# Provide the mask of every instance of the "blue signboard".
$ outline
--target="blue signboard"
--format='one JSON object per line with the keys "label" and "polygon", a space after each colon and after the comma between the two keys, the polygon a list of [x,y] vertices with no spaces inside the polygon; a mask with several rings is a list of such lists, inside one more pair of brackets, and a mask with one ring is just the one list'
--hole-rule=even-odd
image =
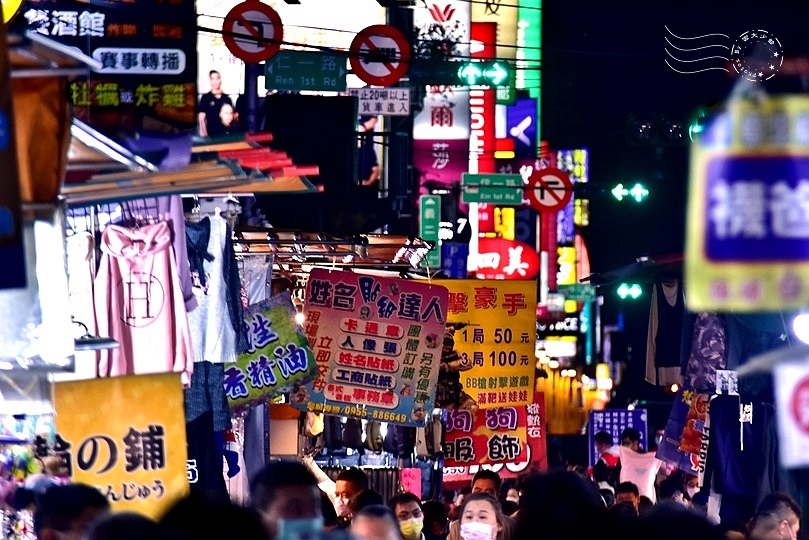
{"label": "blue signboard", "polygon": [[625,428],[633,428],[638,430],[640,434],[640,448],[642,452],[648,450],[647,415],[646,409],[607,409],[609,410],[591,411],[589,417],[588,433],[590,466],[594,466],[598,458],[594,438],[596,433],[603,432],[610,434],[615,445],[621,445],[621,434]]}

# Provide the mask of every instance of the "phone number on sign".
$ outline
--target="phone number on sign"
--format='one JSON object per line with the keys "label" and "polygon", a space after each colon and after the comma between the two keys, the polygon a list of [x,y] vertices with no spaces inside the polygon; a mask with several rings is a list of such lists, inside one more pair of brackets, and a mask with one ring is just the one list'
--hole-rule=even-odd
{"label": "phone number on sign", "polygon": [[372,415],[374,419],[382,421],[389,422],[405,423],[408,419],[404,413],[397,413],[389,411],[374,410]]}

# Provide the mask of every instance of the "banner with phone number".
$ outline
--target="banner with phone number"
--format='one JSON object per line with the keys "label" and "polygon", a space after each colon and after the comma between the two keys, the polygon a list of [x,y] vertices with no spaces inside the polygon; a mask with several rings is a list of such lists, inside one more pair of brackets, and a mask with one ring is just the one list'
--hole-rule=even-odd
{"label": "banner with phone number", "polygon": [[445,330],[448,290],[439,285],[395,278],[385,278],[348,272],[313,269],[307,283],[305,310],[306,318],[305,331],[315,355],[317,370],[316,379],[293,394],[291,404],[298,409],[329,414],[422,427],[434,406],[438,369]]}

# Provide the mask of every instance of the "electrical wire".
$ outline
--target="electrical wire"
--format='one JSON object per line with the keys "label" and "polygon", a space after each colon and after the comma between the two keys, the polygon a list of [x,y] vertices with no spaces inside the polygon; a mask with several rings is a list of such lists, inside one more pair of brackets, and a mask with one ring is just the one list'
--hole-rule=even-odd
{"label": "electrical wire", "polygon": [[[203,33],[233,37],[243,41],[249,41],[257,43],[266,43],[284,45],[291,47],[301,47],[348,58],[352,57],[377,61],[373,52],[357,53],[328,46],[309,44],[297,43],[271,38],[259,37],[209,28],[197,25],[196,30]],[[494,57],[486,58],[485,61],[502,62],[512,63],[511,69],[519,71],[541,70],[541,64],[539,60],[522,59],[518,60]],[[454,60],[471,61],[479,60],[483,61],[484,59],[477,59],[466,56],[450,54],[441,59],[450,61]],[[393,62],[402,60],[398,54],[394,56],[386,56],[386,60]]]}

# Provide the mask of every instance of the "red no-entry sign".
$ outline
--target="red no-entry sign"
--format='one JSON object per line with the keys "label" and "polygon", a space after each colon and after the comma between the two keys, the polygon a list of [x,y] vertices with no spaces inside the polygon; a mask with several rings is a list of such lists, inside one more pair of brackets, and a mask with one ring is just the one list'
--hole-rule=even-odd
{"label": "red no-entry sign", "polygon": [[565,207],[572,198],[573,190],[569,176],[561,170],[553,168],[543,168],[535,171],[529,179],[525,194],[532,207],[541,213],[549,213],[558,211]]}
{"label": "red no-entry sign", "polygon": [[389,86],[399,81],[407,72],[411,57],[411,46],[402,32],[390,25],[374,25],[364,29],[355,36],[350,47],[350,65],[355,75],[368,84],[379,86]]}
{"label": "red no-entry sign", "polygon": [[272,58],[280,49],[283,38],[283,26],[279,15],[274,9],[258,0],[248,0],[235,6],[227,15],[223,24],[223,39],[227,47],[232,54],[245,62],[256,63]]}

